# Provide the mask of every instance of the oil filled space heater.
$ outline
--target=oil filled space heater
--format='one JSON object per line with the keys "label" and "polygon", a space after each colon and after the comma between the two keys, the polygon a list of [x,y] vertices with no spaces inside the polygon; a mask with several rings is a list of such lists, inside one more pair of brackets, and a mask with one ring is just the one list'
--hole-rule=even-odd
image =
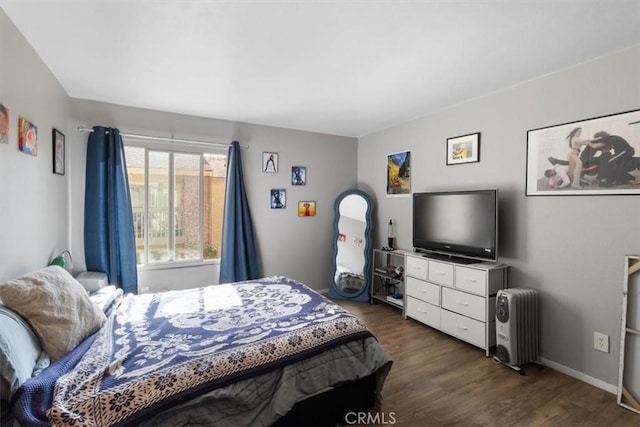
{"label": "oil filled space heater", "polygon": [[495,359],[523,374],[523,365],[537,361],[538,355],[538,337],[539,333],[538,302],[537,291],[530,289],[504,289],[497,292],[496,300],[496,354]]}

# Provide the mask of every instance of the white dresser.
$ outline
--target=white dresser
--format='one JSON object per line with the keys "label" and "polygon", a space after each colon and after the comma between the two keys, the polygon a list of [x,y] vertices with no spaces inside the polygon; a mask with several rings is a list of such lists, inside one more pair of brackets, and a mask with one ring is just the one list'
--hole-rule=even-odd
{"label": "white dresser", "polygon": [[495,297],[498,290],[507,287],[507,265],[482,262],[467,264],[445,261],[418,254],[405,253],[405,290],[404,313],[405,319],[409,317],[464,341],[484,349],[488,358],[490,347],[495,346]]}

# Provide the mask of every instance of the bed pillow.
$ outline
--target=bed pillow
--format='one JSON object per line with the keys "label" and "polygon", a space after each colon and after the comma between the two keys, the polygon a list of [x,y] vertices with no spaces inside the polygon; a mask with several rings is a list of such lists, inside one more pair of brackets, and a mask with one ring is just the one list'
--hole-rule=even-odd
{"label": "bed pillow", "polygon": [[66,270],[58,266],[50,266],[0,285],[0,297],[6,306],[12,309],[22,316],[31,326],[38,337],[44,349],[49,355],[52,361],[56,361],[73,349],[87,337],[98,330],[106,319],[104,313],[90,300],[86,291],[79,282],[72,277]]}
{"label": "bed pillow", "polygon": [[25,320],[16,313],[4,306],[0,305],[0,399],[9,400],[14,393],[25,381],[31,377],[42,350],[40,342]]}

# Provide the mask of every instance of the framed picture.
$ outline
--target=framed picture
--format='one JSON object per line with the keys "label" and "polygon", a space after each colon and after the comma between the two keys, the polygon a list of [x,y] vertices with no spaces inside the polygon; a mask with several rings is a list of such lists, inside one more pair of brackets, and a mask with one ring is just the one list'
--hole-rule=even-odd
{"label": "framed picture", "polygon": [[10,124],[10,113],[9,108],[1,104],[0,105],[0,143],[9,144]]}
{"label": "framed picture", "polygon": [[286,190],[282,189],[272,189],[271,192],[270,203],[272,209],[282,209],[286,207]]}
{"label": "framed picture", "polygon": [[452,165],[466,163],[480,162],[480,132],[464,135],[447,139],[447,144],[446,165]]}
{"label": "framed picture", "polygon": [[263,161],[262,168],[263,172],[270,173],[278,173],[278,153],[270,152],[263,152]]}
{"label": "framed picture", "polygon": [[65,135],[60,132],[54,128],[52,131],[52,142],[53,164],[53,174],[65,175]]}
{"label": "framed picture", "polygon": [[411,189],[411,151],[404,151],[387,155],[387,185],[386,192],[387,196],[409,196]]}
{"label": "framed picture", "polygon": [[298,204],[298,216],[301,217],[309,217],[316,216],[316,202],[314,201],[299,201]]}
{"label": "framed picture", "polygon": [[541,128],[529,130],[527,136],[526,195],[531,196],[640,194],[640,110],[636,110]]}
{"label": "framed picture", "polygon": [[37,127],[24,118],[19,117],[18,124],[18,130],[19,138],[18,142],[19,146],[19,150],[25,153],[33,156],[37,156],[38,152],[37,140],[38,138],[37,131]]}
{"label": "framed picture", "polygon": [[291,181],[292,185],[305,185],[306,183],[306,167],[302,166],[293,166],[292,169]]}

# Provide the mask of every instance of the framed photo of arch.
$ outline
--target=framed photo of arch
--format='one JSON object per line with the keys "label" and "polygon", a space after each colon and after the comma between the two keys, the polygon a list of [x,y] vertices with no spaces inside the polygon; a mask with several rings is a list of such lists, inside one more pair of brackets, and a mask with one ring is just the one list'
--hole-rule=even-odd
{"label": "framed photo of arch", "polygon": [[263,152],[262,171],[266,173],[278,173],[278,153],[272,152]]}

